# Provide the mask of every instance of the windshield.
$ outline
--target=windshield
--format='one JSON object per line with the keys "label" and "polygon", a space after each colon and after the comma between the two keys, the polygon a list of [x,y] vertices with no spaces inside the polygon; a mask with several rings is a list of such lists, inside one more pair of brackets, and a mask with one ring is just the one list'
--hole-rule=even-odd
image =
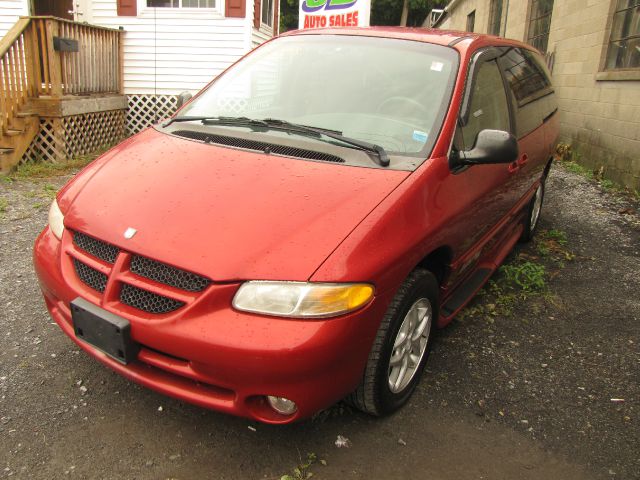
{"label": "windshield", "polygon": [[335,35],[301,35],[278,39],[260,48],[227,71],[180,112],[180,116],[243,117],[254,119],[274,119],[341,132],[345,136],[379,145],[392,154],[418,156],[428,156],[439,131],[449,100],[457,66],[457,53],[451,48],[413,41],[381,38]]}

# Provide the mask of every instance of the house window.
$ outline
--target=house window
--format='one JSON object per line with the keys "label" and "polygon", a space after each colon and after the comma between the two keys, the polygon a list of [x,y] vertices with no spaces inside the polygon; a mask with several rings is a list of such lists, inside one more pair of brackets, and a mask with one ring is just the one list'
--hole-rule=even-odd
{"label": "house window", "polygon": [[216,8],[215,0],[147,0],[147,6],[155,8]]}
{"label": "house window", "polygon": [[475,10],[470,13],[467,16],[466,31],[468,32],[472,32],[474,31],[475,19]]}
{"label": "house window", "polygon": [[617,0],[616,10],[614,14],[607,54],[605,68],[608,69],[619,69],[640,68],[640,0]]}
{"label": "house window", "polygon": [[488,33],[492,35],[500,35],[502,15],[503,4],[503,0],[491,0],[490,8],[489,13],[489,24]]}
{"label": "house window", "polygon": [[274,18],[273,9],[273,0],[262,0],[261,9],[261,23],[270,27],[273,27],[273,16]]}
{"label": "house window", "polygon": [[528,43],[544,53],[547,51],[550,27],[554,0],[531,0],[530,18],[528,28]]}

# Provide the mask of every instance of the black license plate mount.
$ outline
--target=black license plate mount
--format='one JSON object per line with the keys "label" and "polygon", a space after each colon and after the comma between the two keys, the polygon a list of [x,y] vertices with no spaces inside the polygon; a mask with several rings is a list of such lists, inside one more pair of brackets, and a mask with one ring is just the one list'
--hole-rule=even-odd
{"label": "black license plate mount", "polygon": [[122,364],[127,364],[136,359],[140,346],[131,339],[131,326],[129,321],[103,309],[79,297],[71,302],[71,315],[75,334],[77,338],[91,345]]}

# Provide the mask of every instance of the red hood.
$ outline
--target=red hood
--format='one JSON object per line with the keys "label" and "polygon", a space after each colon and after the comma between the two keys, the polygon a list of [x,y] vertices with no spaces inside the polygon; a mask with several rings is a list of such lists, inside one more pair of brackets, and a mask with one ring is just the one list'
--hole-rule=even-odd
{"label": "red hood", "polygon": [[[150,129],[111,151],[97,174],[91,167],[76,179],[81,188],[68,188],[61,197],[67,228],[77,229],[127,250],[207,276],[215,280],[256,279],[306,280],[366,215],[407,176],[408,172],[317,163],[206,145],[174,137]],[[122,235],[129,226],[137,229],[137,234],[128,241]],[[79,191],[75,199],[64,197]]]}

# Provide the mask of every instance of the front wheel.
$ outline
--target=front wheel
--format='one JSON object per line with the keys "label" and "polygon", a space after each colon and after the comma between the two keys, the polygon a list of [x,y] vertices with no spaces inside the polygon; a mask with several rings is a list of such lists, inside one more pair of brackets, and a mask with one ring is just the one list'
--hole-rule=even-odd
{"label": "front wheel", "polygon": [[368,359],[363,378],[357,389],[349,398],[350,402],[364,412],[378,416],[392,413],[406,403],[417,386],[428,356],[438,314],[438,283],[433,274],[423,269],[416,269],[406,278],[393,299],[381,323]]}

